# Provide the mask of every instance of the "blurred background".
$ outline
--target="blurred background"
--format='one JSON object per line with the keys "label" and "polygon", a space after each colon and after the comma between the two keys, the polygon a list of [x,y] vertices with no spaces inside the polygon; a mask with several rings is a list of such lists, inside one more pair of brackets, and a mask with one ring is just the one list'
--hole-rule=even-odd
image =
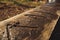
{"label": "blurred background", "polygon": [[[47,0],[0,0],[0,21],[1,21],[14,16],[23,12],[29,10],[38,6],[39,6],[43,5],[47,3]],[[4,18],[3,19],[3,17],[4,17]]]}

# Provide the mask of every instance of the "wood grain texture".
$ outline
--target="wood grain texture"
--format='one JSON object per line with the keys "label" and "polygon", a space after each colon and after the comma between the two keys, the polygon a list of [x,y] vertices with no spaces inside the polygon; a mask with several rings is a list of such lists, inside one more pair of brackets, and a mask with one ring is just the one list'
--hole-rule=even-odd
{"label": "wood grain texture", "polygon": [[[58,14],[55,12],[59,11],[55,9],[57,8],[53,6],[56,4],[47,4],[45,5],[44,5],[40,7],[40,6],[31,10],[28,11],[15,16],[11,18],[0,22],[0,32],[1,40],[49,40],[51,34],[59,18]],[[8,31],[6,31],[7,29],[5,28],[8,28]],[[8,32],[10,33],[7,33]]]}

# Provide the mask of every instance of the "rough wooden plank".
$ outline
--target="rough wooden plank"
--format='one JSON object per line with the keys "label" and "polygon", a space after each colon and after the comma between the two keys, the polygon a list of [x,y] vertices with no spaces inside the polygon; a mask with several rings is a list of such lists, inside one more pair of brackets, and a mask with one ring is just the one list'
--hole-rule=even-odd
{"label": "rough wooden plank", "polygon": [[[49,38],[57,22],[59,18],[58,14],[55,12],[59,11],[55,9],[57,8],[53,6],[55,4],[46,4],[46,5],[39,7],[41,6],[38,7],[23,13],[15,16],[11,18],[0,22],[0,32],[1,40],[49,40]],[[6,31],[7,29],[5,28],[8,28],[8,31]],[[7,33],[8,32],[10,33]]]}

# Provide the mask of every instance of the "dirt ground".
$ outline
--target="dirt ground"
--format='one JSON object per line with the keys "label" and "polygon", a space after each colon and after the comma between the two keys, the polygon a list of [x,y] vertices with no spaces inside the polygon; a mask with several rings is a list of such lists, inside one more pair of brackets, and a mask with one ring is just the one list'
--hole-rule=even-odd
{"label": "dirt ground", "polygon": [[[40,4],[40,2],[25,2],[25,1],[22,2],[22,1],[16,2],[15,0],[14,3],[13,2],[5,2],[5,1],[0,2],[0,21],[10,18],[11,17],[15,16],[14,16],[30,9],[29,9],[37,7],[37,6],[42,4],[42,1],[41,4]],[[44,3],[43,3],[44,4]]]}
{"label": "dirt ground", "polygon": [[1,3],[0,4],[0,21],[1,21],[14,16],[23,12],[28,10],[29,8],[30,10],[30,7],[22,6],[24,5],[18,6],[14,4]]}

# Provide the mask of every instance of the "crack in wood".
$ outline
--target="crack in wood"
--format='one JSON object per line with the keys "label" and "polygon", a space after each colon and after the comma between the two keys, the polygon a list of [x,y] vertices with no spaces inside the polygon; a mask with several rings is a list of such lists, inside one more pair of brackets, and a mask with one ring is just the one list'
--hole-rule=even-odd
{"label": "crack in wood", "polygon": [[8,40],[12,40],[10,38],[9,26],[9,23],[6,28],[7,36]]}
{"label": "crack in wood", "polygon": [[21,23],[17,22],[14,24],[6,24],[10,27],[8,28],[17,27],[29,28],[37,28],[39,27],[28,26],[24,26],[19,24]]}

